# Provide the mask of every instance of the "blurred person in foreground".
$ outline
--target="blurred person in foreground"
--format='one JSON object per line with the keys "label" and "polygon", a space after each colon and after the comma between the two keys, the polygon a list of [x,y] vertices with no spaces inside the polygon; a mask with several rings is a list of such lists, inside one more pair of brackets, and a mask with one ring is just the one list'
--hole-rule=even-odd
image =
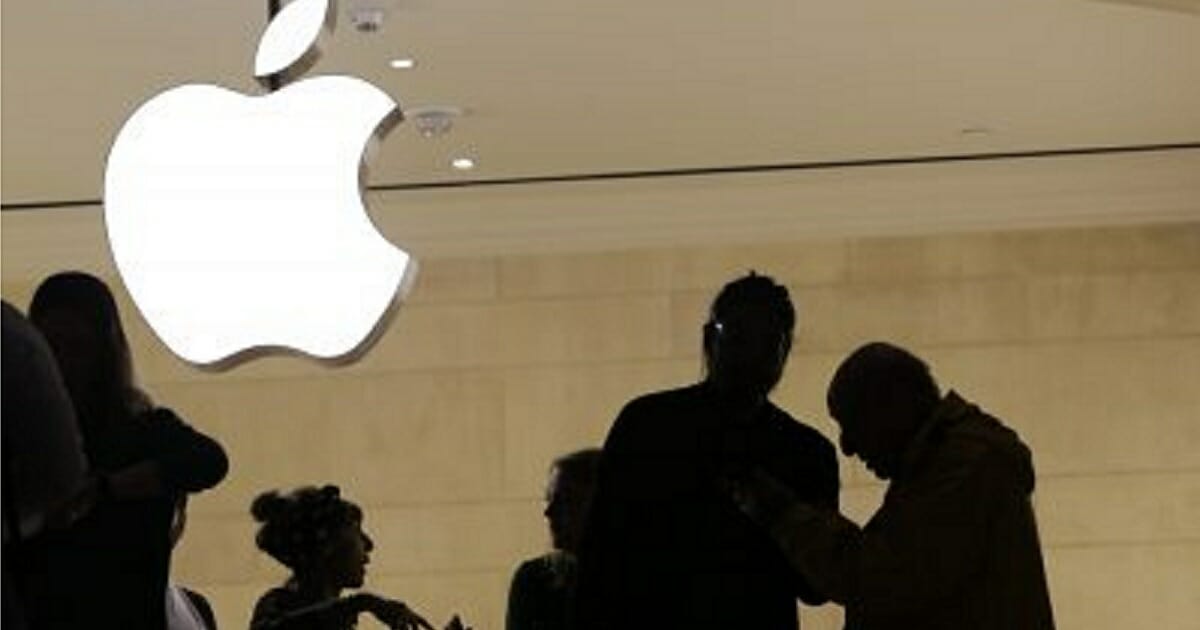
{"label": "blurred person in foreground", "polygon": [[827,394],[828,409],[841,429],[840,442],[843,453],[860,458],[875,475],[889,482],[884,502],[864,528],[829,509],[798,496],[764,469],[729,476],[729,489],[744,511],[769,531],[793,566],[819,590],[846,608],[846,630],[895,630],[917,628],[928,630],[1051,630],[1054,624],[1031,497],[1035,479],[1030,451],[1011,429],[952,391],[942,395],[925,362],[902,348],[878,341],[857,349],[838,367]]}
{"label": "blurred person in foreground", "polygon": [[598,484],[580,555],[580,577],[573,620],[583,630],[687,628],[691,629],[796,630],[799,626],[797,599],[816,605],[826,598],[796,573],[768,535],[738,510],[720,482],[724,471],[762,467],[800,497],[832,510],[837,509],[838,475],[835,449],[829,441],[773,404],[768,397],[780,379],[792,345],[795,311],[786,288],[769,277],[752,273],[724,285],[711,307],[701,333],[705,375],[701,383],[638,397],[623,408],[605,440]]}
{"label": "blurred person in foreground", "polygon": [[1,376],[3,381],[2,405],[3,479],[3,627],[15,629],[48,627],[44,620],[50,609],[47,589],[54,578],[46,572],[47,554],[53,545],[54,531],[70,525],[89,506],[77,504],[73,499],[82,493],[88,482],[82,440],[68,394],[49,346],[40,333],[15,307],[5,301],[2,305],[3,327]]}
{"label": "blurred person in foreground", "polygon": [[593,492],[601,453],[599,449],[585,449],[557,458],[552,465],[547,490],[544,514],[548,521],[553,551],[522,563],[513,576],[509,593],[506,621],[506,630],[563,630],[568,627],[569,611],[577,580],[577,554]]}

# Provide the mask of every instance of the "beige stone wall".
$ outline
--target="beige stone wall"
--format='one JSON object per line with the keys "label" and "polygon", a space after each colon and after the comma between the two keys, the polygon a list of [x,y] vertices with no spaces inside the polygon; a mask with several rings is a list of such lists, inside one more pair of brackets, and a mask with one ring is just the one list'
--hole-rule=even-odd
{"label": "beige stone wall", "polygon": [[[939,379],[1008,421],[1033,448],[1040,479],[1036,499],[1059,627],[1113,630],[1138,627],[1187,629],[1200,619],[1200,223],[1161,226],[853,239],[589,254],[427,260],[413,297],[372,353],[352,367],[337,370],[295,358],[268,358],[219,375],[184,367],[159,346],[127,302],[123,305],[142,381],[156,398],[226,444],[233,461],[226,484],[194,501],[189,530],[175,561],[175,576],[211,596],[224,629],[245,627],[253,601],[283,573],[255,548],[248,504],[259,490],[333,480],[366,506],[368,529],[376,541],[368,588],[405,599],[440,622],[457,610],[480,629],[502,629],[508,578],[516,562],[547,547],[540,500],[547,463],[559,453],[600,442],[621,402],[639,393],[689,381],[699,375],[698,332],[708,301],[724,281],[752,267],[775,275],[792,289],[801,314],[796,350],[776,399],[831,437],[835,431],[823,410],[823,389],[836,362],[863,340],[894,339],[929,359]],[[843,462],[844,508],[858,520],[870,516],[882,492],[857,463]],[[809,629],[840,628],[837,608],[804,611]],[[5,275],[4,297],[24,307],[32,285]]]}

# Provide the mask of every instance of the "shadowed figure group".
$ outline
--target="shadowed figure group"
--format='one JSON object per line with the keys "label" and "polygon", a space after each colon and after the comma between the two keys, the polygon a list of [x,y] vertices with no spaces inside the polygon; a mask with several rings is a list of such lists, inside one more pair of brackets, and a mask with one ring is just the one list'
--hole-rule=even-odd
{"label": "shadowed figure group", "polygon": [[[838,460],[832,442],[770,401],[792,348],[796,313],[787,289],[769,277],[752,273],[727,284],[715,298],[701,332],[704,375],[699,383],[635,398],[620,411],[600,451],[584,451],[555,460],[546,499],[554,552],[523,563],[511,581],[508,630],[698,629],[797,630],[797,602],[842,604],[848,630],[1050,630],[1054,625],[1031,498],[1035,482],[1031,453],[1012,430],[953,391],[942,392],[924,361],[901,347],[880,341],[863,345],[840,364],[828,388],[827,403],[845,456],[855,456],[888,485],[885,501],[864,527],[838,514]],[[54,275],[37,288],[27,320],[4,304],[4,622],[6,628],[213,629],[216,621],[204,598],[169,584],[170,552],[180,530],[186,497],[219,484],[229,468],[223,447],[150,399],[136,384],[130,352],[112,294],[99,278],[72,271]],[[360,590],[374,543],[363,530],[363,511],[331,484],[261,494],[252,507],[259,547],[291,570],[288,581],[264,594],[253,612],[252,629],[346,630],[365,614],[397,630],[433,627],[402,601]],[[464,629],[455,615],[446,630]]]}
{"label": "shadowed figure group", "polygon": [[[3,306],[4,502],[4,626],[16,630],[216,630],[216,618],[206,597],[169,581],[171,554],[185,527],[187,496],[216,486],[229,470],[225,451],[218,442],[187,425],[172,410],[156,405],[135,382],[132,358],[113,294],[101,279],[79,271],[52,275],[37,287],[27,319],[6,301]],[[399,601],[362,591],[342,598],[342,590],[361,587],[372,542],[362,531],[362,509],[342,498],[336,486],[305,487],[288,494],[266,492],[254,503],[253,514],[263,525],[258,536],[259,547],[293,570],[288,582],[264,595],[254,613],[254,629],[340,630],[353,627],[360,613],[368,613],[393,629],[432,628],[422,617]],[[468,630],[455,615],[445,630]]]}
{"label": "shadowed figure group", "polygon": [[702,332],[705,377],[695,385],[641,396],[623,407],[604,443],[598,484],[580,554],[580,575],[574,621],[581,630],[656,628],[714,628],[781,629],[798,627],[796,598],[813,605],[827,598],[791,567],[774,542],[729,499],[719,482],[726,471],[761,467],[807,501],[831,510],[837,507],[839,484],[835,449],[829,441],[773,404],[768,397],[782,376],[792,343],[795,311],[786,289],[766,276],[752,274],[728,284],[715,299]]}
{"label": "shadowed figure group", "polygon": [[861,458],[875,475],[890,482],[885,501],[865,528],[838,514],[838,464],[832,443],[773,404],[768,397],[781,378],[792,343],[795,311],[786,289],[768,277],[752,273],[725,286],[714,302],[702,331],[705,378],[697,385],[641,396],[623,407],[604,443],[597,490],[580,552],[573,621],[579,630],[698,629],[797,630],[797,601],[815,605],[830,600],[845,607],[846,630],[1046,630],[1054,627],[1030,495],[1035,483],[1030,453],[1014,432],[952,391],[943,395],[923,361],[896,345],[878,342],[864,345],[840,365],[828,391],[828,409],[839,427],[842,453]]}

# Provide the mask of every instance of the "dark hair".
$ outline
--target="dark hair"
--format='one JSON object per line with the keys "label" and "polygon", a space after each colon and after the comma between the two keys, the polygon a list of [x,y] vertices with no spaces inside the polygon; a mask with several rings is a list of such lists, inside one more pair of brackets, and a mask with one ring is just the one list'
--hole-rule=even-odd
{"label": "dark hair", "polygon": [[256,536],[256,543],[259,548],[292,570],[303,569],[323,551],[328,543],[347,525],[356,525],[362,521],[362,512],[358,505],[341,498],[339,488],[333,485],[303,487],[286,494],[274,490],[262,493],[253,501],[250,511],[256,521],[262,524]]}
{"label": "dark hair", "polygon": [[796,313],[787,288],[774,280],[771,276],[762,275],[751,269],[748,274],[726,284],[715,298],[710,308],[709,318],[703,329],[703,353],[706,361],[705,368],[710,369],[709,362],[718,337],[718,324],[737,310],[747,308],[761,309],[767,317],[767,323],[781,335],[785,335],[789,343],[795,325]]}
{"label": "dark hair", "polygon": [[842,362],[831,381],[827,395],[827,404],[831,414],[838,419],[858,417],[864,409],[873,409],[880,405],[899,404],[921,418],[932,412],[940,398],[939,388],[926,363],[906,349],[884,342],[871,342],[860,347]]}
{"label": "dark hair", "polygon": [[715,298],[710,310],[710,320],[719,320],[736,309],[748,306],[765,308],[771,318],[771,323],[779,327],[781,331],[789,333],[794,329],[796,315],[794,307],[786,287],[776,282],[772,277],[759,274],[752,269],[747,275],[727,283]]}
{"label": "dark hair", "polygon": [[30,320],[41,329],[48,314],[57,310],[68,311],[78,316],[90,327],[96,339],[100,340],[99,359],[102,366],[97,375],[97,391],[89,392],[95,399],[87,401],[75,400],[76,407],[82,404],[99,404],[100,409],[76,409],[83,417],[92,414],[128,414],[147,402],[144,394],[136,388],[130,350],[113,294],[107,285],[95,276],[79,271],[59,272],[45,279],[36,290],[29,308]]}
{"label": "dark hair", "polygon": [[552,467],[558,471],[560,480],[567,480],[571,483],[575,483],[588,487],[595,487],[602,451],[596,448],[590,448],[573,452],[558,458],[553,462]]}

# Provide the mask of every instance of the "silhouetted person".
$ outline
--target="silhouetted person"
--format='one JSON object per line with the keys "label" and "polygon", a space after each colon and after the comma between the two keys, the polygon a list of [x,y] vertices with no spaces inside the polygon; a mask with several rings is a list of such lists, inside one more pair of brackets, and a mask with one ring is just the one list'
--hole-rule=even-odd
{"label": "silhouetted person", "polygon": [[[207,598],[194,590],[168,582],[166,596],[167,630],[217,630],[216,618],[211,605]],[[184,494],[178,499],[169,535],[172,549],[178,544],[186,528],[187,516],[187,498]]]}
{"label": "silhouetted person", "polygon": [[[368,613],[390,628],[406,630],[421,628],[432,630],[432,626],[402,602],[362,591],[341,597],[342,590],[362,587],[373,543],[361,528],[363,514],[358,506],[342,498],[338,486],[326,485],[321,487],[304,487],[285,495],[273,491],[264,493],[255,499],[250,512],[262,525],[256,537],[257,546],[293,572],[284,585],[270,590],[257,601],[251,623],[252,630],[342,630],[354,628],[360,614]],[[455,616],[445,630],[462,630],[461,624]]]}
{"label": "silhouetted person", "polygon": [[44,607],[47,603],[46,533],[54,528],[69,525],[79,506],[72,505],[72,500],[86,485],[86,464],[81,438],[69,397],[50,349],[43,337],[21,313],[7,302],[3,302],[2,375],[3,461],[3,627],[15,629],[44,627]]}
{"label": "silhouetted person", "polygon": [[770,538],[734,506],[719,483],[724,470],[762,466],[806,499],[835,510],[838,493],[836,456],[832,443],[767,400],[781,375],[791,347],[795,313],[786,289],[768,277],[752,274],[727,284],[714,301],[702,333],[706,375],[702,383],[640,397],[624,406],[605,442],[598,486],[581,553],[575,624],[586,629],[653,628],[792,630],[798,627],[797,597],[815,605],[826,598],[800,580]]}
{"label": "silhouetted person", "polygon": [[167,584],[171,547],[169,532],[178,496],[214,487],[226,474],[228,465],[223,448],[213,439],[192,429],[168,409],[154,406],[134,384],[132,361],[113,295],[99,279],[78,271],[53,275],[38,286],[30,306],[30,318],[50,344],[71,397],[94,478],[85,501],[93,507],[63,536],[60,554],[48,565],[59,587],[54,594],[52,627],[158,630],[165,627],[164,595]]}
{"label": "silhouetted person", "polygon": [[544,513],[548,521],[554,551],[522,563],[514,575],[510,586],[506,622],[506,630],[564,630],[568,624],[568,608],[577,580],[577,555],[595,484],[601,453],[599,449],[585,449],[559,458],[553,463],[546,493],[546,506]]}
{"label": "silhouetted person", "polygon": [[891,480],[883,504],[863,529],[826,506],[814,505],[777,482],[769,472],[757,471],[733,482],[731,489],[744,509],[771,532],[792,563],[810,582],[846,608],[847,630],[921,629],[926,630],[1046,630],[1054,627],[1036,524],[1030,500],[1035,478],[1030,452],[1014,432],[952,391],[943,396],[925,364],[906,350],[884,343],[872,343],[858,349],[839,366],[828,391],[828,407],[841,429],[841,447],[846,456],[858,456],[879,478]]}

